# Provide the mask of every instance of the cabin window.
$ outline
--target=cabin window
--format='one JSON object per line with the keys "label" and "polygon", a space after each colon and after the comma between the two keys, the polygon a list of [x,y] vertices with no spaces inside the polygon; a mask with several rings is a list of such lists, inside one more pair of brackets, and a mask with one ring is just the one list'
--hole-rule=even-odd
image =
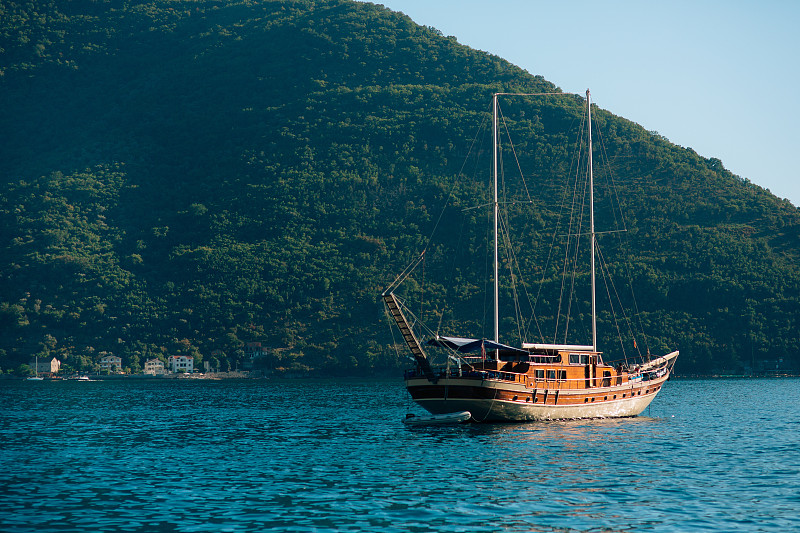
{"label": "cabin window", "polygon": [[560,372],[559,370],[559,380],[564,381],[566,381],[566,372],[565,370],[561,370]]}
{"label": "cabin window", "polygon": [[529,356],[529,362],[543,364],[555,364],[561,362],[561,355],[559,354],[553,356],[549,355],[535,355],[533,354]]}
{"label": "cabin window", "polygon": [[571,353],[573,354],[569,354],[569,364],[588,364],[589,360],[588,355],[584,354],[577,354]]}
{"label": "cabin window", "polygon": [[555,380],[556,378],[556,371],[554,370],[548,370],[547,373],[547,379],[550,380]]}
{"label": "cabin window", "polygon": [[538,369],[536,370],[535,371],[535,378],[538,379],[544,379],[544,370]]}

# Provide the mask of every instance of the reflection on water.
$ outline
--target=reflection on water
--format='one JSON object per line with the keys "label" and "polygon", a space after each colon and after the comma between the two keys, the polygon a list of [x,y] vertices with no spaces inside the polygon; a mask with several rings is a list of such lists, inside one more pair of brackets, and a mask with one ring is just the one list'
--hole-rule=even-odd
{"label": "reflection on water", "polygon": [[[670,381],[645,415],[637,418],[509,424],[409,427],[401,422],[410,405],[401,382],[331,381],[299,382],[0,382],[0,530],[7,531],[500,531],[783,531],[799,529],[800,400],[795,392],[800,380],[710,381]],[[770,398],[783,398],[778,410]]]}

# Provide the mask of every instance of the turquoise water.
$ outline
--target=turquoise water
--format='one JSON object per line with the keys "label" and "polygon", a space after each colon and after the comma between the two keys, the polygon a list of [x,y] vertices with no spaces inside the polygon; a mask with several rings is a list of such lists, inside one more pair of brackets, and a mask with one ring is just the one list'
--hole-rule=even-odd
{"label": "turquoise water", "polygon": [[444,427],[410,428],[400,423],[406,412],[422,412],[409,402],[401,381],[226,381],[0,382],[0,531],[176,531],[356,531],[395,532],[552,531],[800,531],[800,379],[773,380],[671,380],[645,414],[635,419]]}

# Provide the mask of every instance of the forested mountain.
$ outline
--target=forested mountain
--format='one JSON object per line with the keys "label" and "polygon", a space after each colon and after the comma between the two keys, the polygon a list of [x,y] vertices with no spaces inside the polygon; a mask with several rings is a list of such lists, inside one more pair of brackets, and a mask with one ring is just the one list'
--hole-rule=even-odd
{"label": "forested mountain", "polygon": [[[424,245],[461,169],[478,125],[485,119],[490,96],[495,91],[553,91],[558,87],[497,57],[468,48],[383,6],[342,0],[251,1],[36,1],[0,3],[0,350],[0,370],[11,371],[34,355],[58,357],[74,369],[91,369],[105,352],[122,356],[124,366],[137,371],[148,357],[187,353],[217,364],[234,367],[244,356],[244,343],[257,341],[273,349],[275,367],[331,374],[396,371],[408,362],[396,353],[379,294]],[[604,144],[622,186],[633,257],[634,284],[653,352],[679,348],[678,372],[736,371],[751,364],[800,366],[800,215],[794,205],[727,171],[719,160],[704,158],[610,112],[597,109]],[[568,122],[581,112],[575,100],[542,103],[538,113]],[[535,165],[544,166],[559,151],[557,134],[542,130]],[[449,296],[468,305],[476,291],[465,265]],[[481,240],[483,231],[470,222],[464,242]],[[535,131],[535,119],[518,114],[509,120]],[[431,270],[426,292],[445,285]],[[463,195],[489,194],[477,186]],[[527,239],[540,231],[532,222]]]}

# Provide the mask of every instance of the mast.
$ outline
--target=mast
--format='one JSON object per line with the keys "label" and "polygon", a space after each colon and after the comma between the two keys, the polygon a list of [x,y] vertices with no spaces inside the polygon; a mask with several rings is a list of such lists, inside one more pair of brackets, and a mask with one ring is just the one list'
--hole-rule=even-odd
{"label": "mast", "polygon": [[[493,192],[494,230],[494,341],[499,344],[499,275],[498,252],[499,241],[498,230],[498,218],[499,214],[498,193],[498,99],[499,93],[494,93],[493,98]],[[494,355],[499,359],[499,350],[497,350]]]}
{"label": "mast", "polygon": [[588,88],[586,92],[588,124],[588,161],[589,179],[590,201],[590,231],[591,253],[591,296],[592,318],[592,341],[593,351],[597,352],[597,335],[596,312],[596,292],[595,269],[595,252],[596,240],[594,214],[593,172],[592,149],[591,110],[590,92]]}

